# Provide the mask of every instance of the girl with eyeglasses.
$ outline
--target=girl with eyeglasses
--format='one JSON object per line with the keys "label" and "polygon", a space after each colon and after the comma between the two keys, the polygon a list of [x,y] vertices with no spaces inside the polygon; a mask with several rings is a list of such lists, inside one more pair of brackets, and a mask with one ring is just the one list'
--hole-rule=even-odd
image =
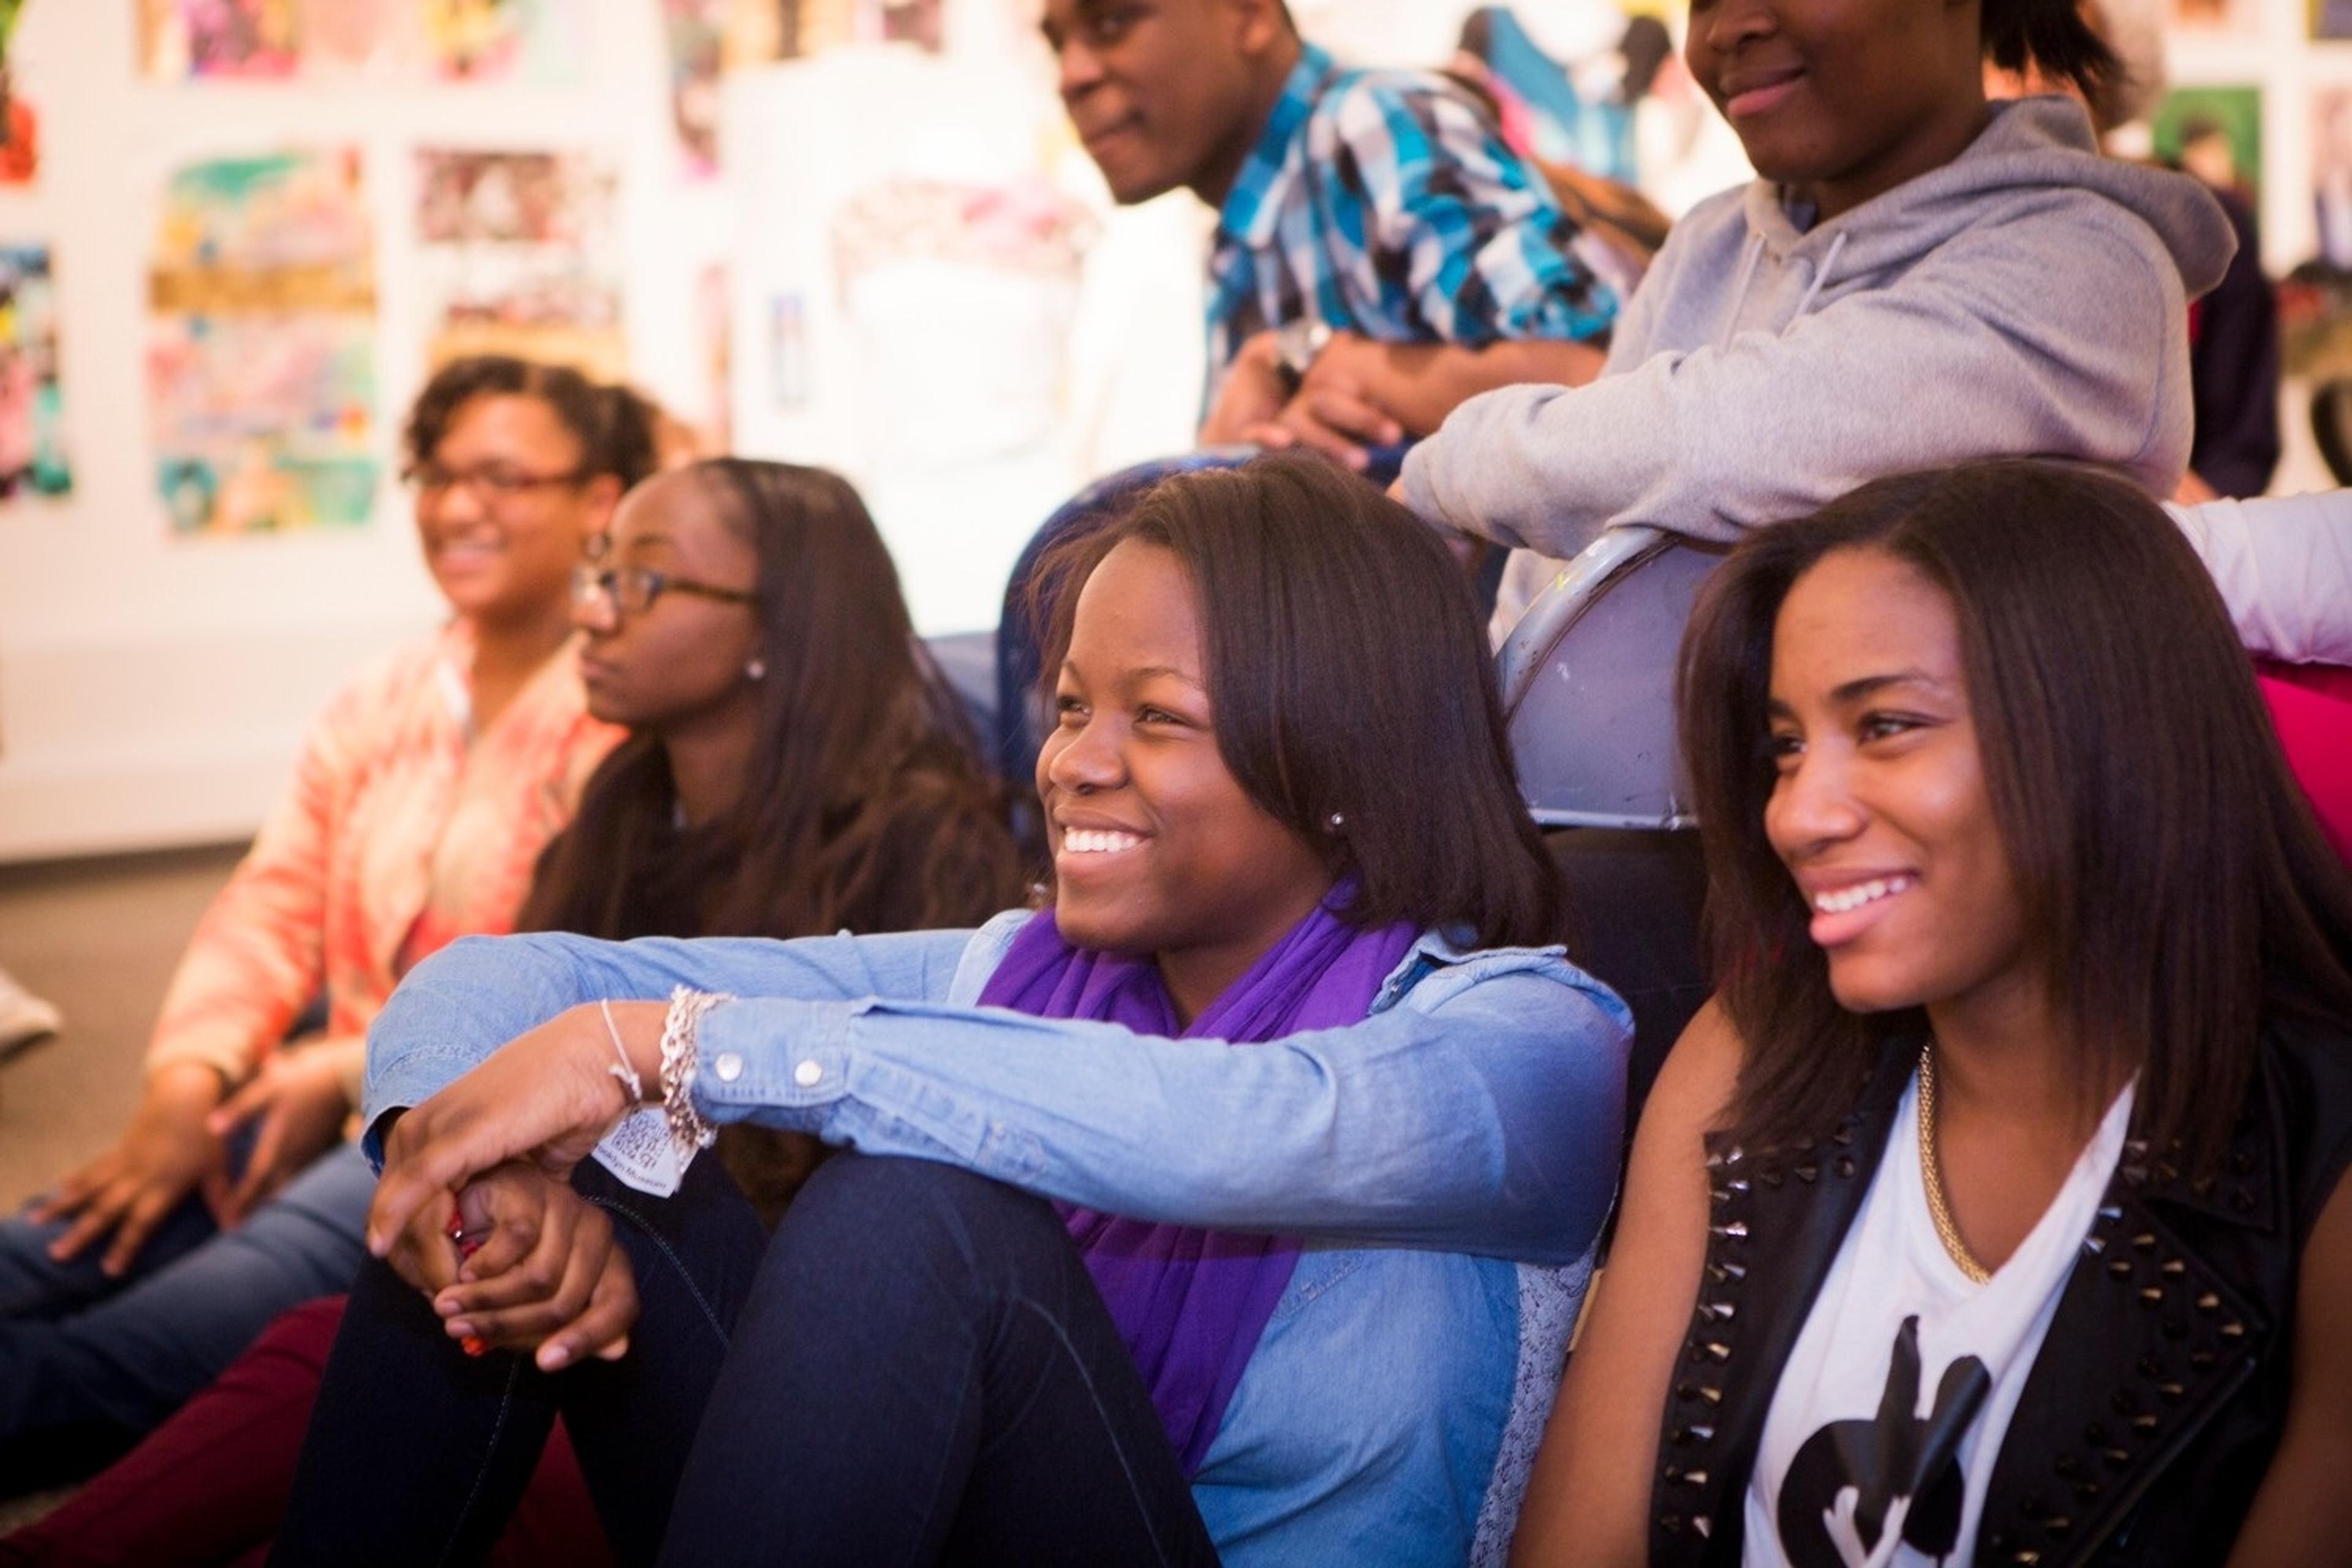
{"label": "girl with eyeglasses", "polygon": [[[630,491],[572,582],[589,712],[629,732],[584,786],[577,816],[543,855],[517,926],[617,940],[653,936],[784,937],[972,925],[1020,899],[1024,885],[998,788],[982,769],[958,700],[919,650],[887,549],[854,489],[823,469],[726,458],[663,472]],[[0,1563],[80,1561],[241,1562],[273,1532],[343,1300],[339,1295],[288,1311],[215,1384],[58,1511],[0,1544]],[[492,1561],[593,1563],[604,1549],[562,1442],[551,1446]],[[771,1226],[820,1158],[815,1139],[743,1124],[727,1129],[713,1152]]]}
{"label": "girl with eyeglasses", "polygon": [[278,1310],[342,1287],[354,1267],[373,1175],[342,1128],[357,1100],[364,1032],[402,974],[457,935],[511,930],[539,851],[568,818],[581,784],[619,735],[587,711],[571,650],[569,577],[584,542],[603,531],[623,492],[655,467],[653,411],[635,395],[555,367],[482,357],[445,366],[418,396],[404,432],[424,562],[453,615],[436,636],[369,668],[336,695],[308,736],[290,790],[199,926],[162,1005],[138,1107],[115,1143],[0,1226],[0,1489],[14,1490],[85,1470],[134,1439],[216,1375]]}

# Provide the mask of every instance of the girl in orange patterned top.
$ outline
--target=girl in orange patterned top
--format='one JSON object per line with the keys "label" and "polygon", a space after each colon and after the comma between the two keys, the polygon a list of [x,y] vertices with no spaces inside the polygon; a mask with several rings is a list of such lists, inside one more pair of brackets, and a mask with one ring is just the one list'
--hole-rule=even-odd
{"label": "girl in orange patterned top", "polygon": [[[291,788],[200,924],[167,994],[147,1060],[145,1094],[119,1140],[0,1228],[0,1474],[17,1486],[88,1468],[150,1426],[215,1376],[278,1310],[347,1283],[373,1179],[342,1127],[355,1103],[366,1027],[405,969],[458,935],[510,931],[540,850],[568,819],[581,784],[622,732],[588,716],[571,642],[569,576],[626,489],[656,466],[654,416],[643,400],[562,369],[488,356],[452,363],[421,393],[405,429],[409,479],[426,565],[455,614],[439,634],[362,673],[333,700],[309,736]],[[323,1029],[285,1041],[308,1005],[324,996]]]}

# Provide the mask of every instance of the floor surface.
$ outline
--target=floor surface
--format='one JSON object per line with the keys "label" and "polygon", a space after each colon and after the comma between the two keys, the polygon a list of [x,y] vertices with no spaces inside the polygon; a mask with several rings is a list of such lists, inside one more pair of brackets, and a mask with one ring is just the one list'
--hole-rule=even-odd
{"label": "floor surface", "polygon": [[[0,1066],[0,1213],[9,1212],[70,1166],[103,1150],[135,1105],[147,1037],[176,959],[208,900],[226,880],[243,848],[231,847],[0,868],[0,963],[64,1014],[65,1029]],[[54,1491],[0,1504],[0,1533],[29,1522],[67,1494]]]}

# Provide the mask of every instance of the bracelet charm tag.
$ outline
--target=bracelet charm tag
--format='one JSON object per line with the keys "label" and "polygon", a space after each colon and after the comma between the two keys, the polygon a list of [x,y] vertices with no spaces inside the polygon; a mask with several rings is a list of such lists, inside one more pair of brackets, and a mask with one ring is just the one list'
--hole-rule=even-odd
{"label": "bracelet charm tag", "polygon": [[682,1181],[687,1163],[659,1104],[643,1108],[624,1118],[594,1150],[594,1157],[625,1185],[650,1195],[663,1198],[676,1193]]}

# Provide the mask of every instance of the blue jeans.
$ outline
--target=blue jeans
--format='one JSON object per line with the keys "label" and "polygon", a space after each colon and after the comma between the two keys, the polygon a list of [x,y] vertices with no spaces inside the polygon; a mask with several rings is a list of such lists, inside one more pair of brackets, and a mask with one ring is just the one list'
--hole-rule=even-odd
{"label": "blue jeans", "polygon": [[863,1564],[930,1563],[1214,1563],[1215,1554],[1146,1389],[1059,1220],[1044,1202],[955,1167],[916,1160],[843,1156],[823,1166],[795,1198],[771,1244],[712,1160],[697,1162],[676,1199],[655,1201],[619,1186],[592,1161],[574,1175],[581,1191],[614,1213],[643,1304],[626,1357],[542,1375],[522,1356],[462,1357],[418,1294],[378,1263],[362,1268],[330,1363],[273,1563],[436,1563],[478,1560],[512,1507],[556,1412],[562,1411],[614,1548],[624,1563]]}
{"label": "blue jeans", "polygon": [[157,1227],[124,1279],[100,1273],[101,1243],[60,1264],[45,1250],[67,1223],[37,1224],[20,1215],[0,1223],[0,1475],[12,1486],[70,1473],[135,1440],[218,1375],[278,1313],[301,1301],[343,1289],[364,1254],[362,1235],[375,1176],[355,1143],[343,1143],[323,1155],[237,1227],[221,1231],[198,1196],[184,1201]]}

